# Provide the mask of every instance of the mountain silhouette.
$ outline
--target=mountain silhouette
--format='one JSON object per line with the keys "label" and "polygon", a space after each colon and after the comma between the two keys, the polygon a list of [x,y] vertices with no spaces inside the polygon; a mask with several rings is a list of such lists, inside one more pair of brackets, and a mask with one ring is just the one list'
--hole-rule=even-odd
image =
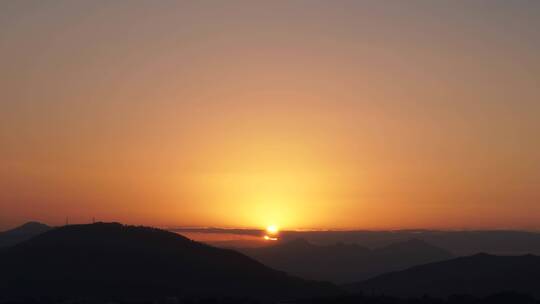
{"label": "mountain silhouette", "polygon": [[338,288],[331,284],[303,280],[269,268],[260,263],[232,250],[220,249],[196,242],[174,233],[147,227],[126,226],[116,223],[98,223],[94,224],[65,226],[51,230],[29,240],[12,247],[6,248],[0,254],[0,294],[9,295],[26,295],[96,296],[100,295],[151,296],[155,295],[196,296],[248,296],[280,299],[285,298],[334,294],[339,292]]}
{"label": "mountain silhouette", "polygon": [[347,289],[351,291],[405,297],[426,295],[444,297],[454,294],[466,294],[478,296],[484,296],[505,291],[509,291],[529,294],[540,297],[540,257],[532,255],[516,256],[496,256],[483,253],[471,256],[457,258],[446,261],[421,265],[402,271],[384,274],[360,283],[348,285]]}
{"label": "mountain silhouette", "polygon": [[536,232],[504,230],[454,231],[428,230],[404,230],[382,231],[363,231],[285,231],[280,234],[281,240],[293,240],[299,238],[304,238],[311,242],[318,244],[331,245],[339,241],[343,242],[360,244],[369,248],[379,248],[395,243],[403,242],[414,238],[421,239],[435,246],[451,252],[457,256],[466,256],[482,252],[498,255],[516,255],[531,254],[540,255],[540,233]]}
{"label": "mountain silhouette", "polygon": [[355,244],[338,243],[334,245],[323,246],[313,244],[301,238],[269,247],[239,249],[245,254],[273,268],[306,278],[331,281],[337,283],[360,281],[386,272],[406,269],[412,266],[432,262],[445,260],[454,257],[451,253],[422,241],[415,239],[389,245],[385,247],[372,249]]}
{"label": "mountain silhouette", "polygon": [[37,222],[29,222],[13,229],[2,232],[0,232],[0,247],[6,247],[11,246],[29,239],[40,234],[50,230],[53,227]]}

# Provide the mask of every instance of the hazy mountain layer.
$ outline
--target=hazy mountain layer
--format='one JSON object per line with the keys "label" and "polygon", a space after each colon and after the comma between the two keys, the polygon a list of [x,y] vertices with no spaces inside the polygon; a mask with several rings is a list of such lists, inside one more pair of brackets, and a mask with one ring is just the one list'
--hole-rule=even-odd
{"label": "hazy mountain layer", "polygon": [[5,247],[12,246],[19,243],[29,239],[40,234],[50,230],[52,227],[41,223],[35,222],[28,222],[28,223],[7,231],[0,232],[0,247]]}
{"label": "hazy mountain layer", "polygon": [[449,259],[453,257],[451,253],[426,243],[420,240],[411,240],[394,244],[380,248],[372,249],[354,244],[345,244],[341,243],[325,246],[315,245],[303,239],[299,239],[269,247],[240,249],[240,251],[273,268],[306,278],[332,281],[338,283],[360,281],[390,271],[402,270],[412,266]]}

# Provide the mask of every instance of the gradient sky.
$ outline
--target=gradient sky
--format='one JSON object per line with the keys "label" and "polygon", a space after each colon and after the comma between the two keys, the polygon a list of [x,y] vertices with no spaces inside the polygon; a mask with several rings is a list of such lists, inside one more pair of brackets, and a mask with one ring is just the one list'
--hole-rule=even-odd
{"label": "gradient sky", "polygon": [[68,215],[71,222],[89,222],[93,216],[99,220],[162,226],[263,227],[272,223],[284,228],[363,229],[424,228],[503,228],[540,229],[540,1],[374,1],[1,1],[0,10],[0,228],[6,228],[32,219],[60,225]]}

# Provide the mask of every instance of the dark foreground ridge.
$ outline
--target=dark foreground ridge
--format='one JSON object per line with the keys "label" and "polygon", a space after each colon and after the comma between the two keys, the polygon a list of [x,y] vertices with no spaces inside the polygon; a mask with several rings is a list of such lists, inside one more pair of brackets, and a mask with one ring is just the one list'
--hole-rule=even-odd
{"label": "dark foreground ridge", "polygon": [[[407,298],[402,298],[377,295],[364,295],[360,294],[352,295],[344,295],[332,297],[325,297],[298,299],[292,301],[278,302],[284,304],[540,304],[540,301],[528,295],[512,292],[503,292],[484,297],[477,297],[469,295],[454,295],[447,298],[440,298],[427,296]],[[68,304],[271,304],[277,302],[264,300],[260,300],[244,297],[227,297],[223,298],[211,297],[188,298],[184,297],[159,296],[150,298],[143,298],[100,297],[84,298],[54,297],[41,297],[37,298],[27,297],[5,300],[0,300],[0,304],[57,304],[61,303]]]}
{"label": "dark foreground ridge", "polygon": [[55,296],[166,296],[237,296],[278,299],[283,299],[338,294],[340,289],[330,284],[303,280],[269,268],[260,263],[232,250],[220,249],[196,242],[174,233],[147,227],[126,226],[116,223],[97,223],[85,225],[74,225],[57,228],[42,234],[30,240],[4,250],[0,254],[0,295],[9,296]]}
{"label": "dark foreground ridge", "polygon": [[427,295],[441,297],[445,297],[455,294],[465,294],[477,296],[485,296],[505,291],[509,291],[532,295],[540,298],[540,257],[532,255],[514,256],[497,256],[486,254],[478,254],[471,256],[458,258],[446,261],[418,266],[402,271],[384,274],[364,282],[347,286],[350,291],[361,292],[368,294],[379,294],[406,297]]}

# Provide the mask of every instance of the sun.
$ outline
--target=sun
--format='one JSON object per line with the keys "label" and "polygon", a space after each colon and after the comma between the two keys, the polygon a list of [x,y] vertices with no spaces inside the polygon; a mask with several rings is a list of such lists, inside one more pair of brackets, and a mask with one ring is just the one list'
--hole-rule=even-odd
{"label": "sun", "polygon": [[279,228],[275,225],[271,225],[266,228],[267,233],[273,235],[277,234],[279,232]]}

